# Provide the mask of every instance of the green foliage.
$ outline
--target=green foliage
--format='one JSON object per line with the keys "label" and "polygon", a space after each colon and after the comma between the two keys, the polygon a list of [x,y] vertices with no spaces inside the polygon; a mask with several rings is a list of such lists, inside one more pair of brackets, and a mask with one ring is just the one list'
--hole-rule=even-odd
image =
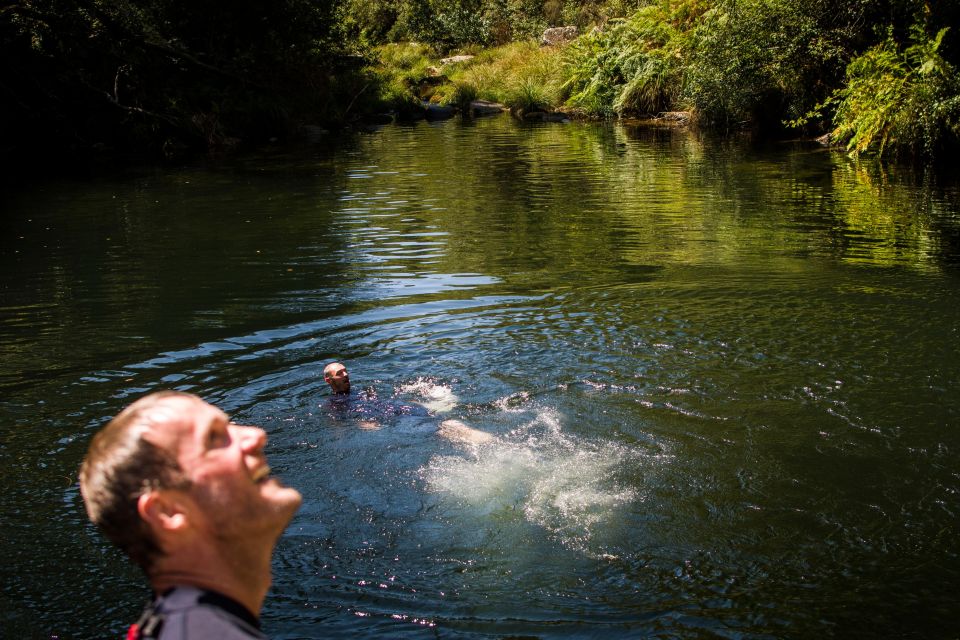
{"label": "green foliage", "polygon": [[[930,153],[958,141],[960,40],[946,28],[960,22],[960,3],[919,0],[349,0],[285,0],[265,3],[259,0],[9,0],[0,13],[0,120],[7,125],[6,148],[110,145],[160,148],[185,144],[203,148],[226,146],[234,135],[253,140],[282,135],[303,121],[343,122],[378,109],[417,110],[422,97],[446,104],[463,104],[478,96],[527,110],[567,104],[598,116],[693,110],[702,125],[777,130],[785,123],[811,134],[831,129],[854,153],[892,148]],[[540,48],[537,43],[544,27],[577,24],[583,35],[567,46]],[[477,52],[473,62],[441,69],[447,79],[436,77],[437,57],[452,50]]]}
{"label": "green foliage", "polygon": [[479,93],[476,86],[468,82],[462,82],[449,83],[442,85],[436,89],[431,97],[431,101],[446,106],[455,106],[464,110],[473,101],[479,98]]}
{"label": "green foliage", "polygon": [[479,98],[500,102],[514,109],[525,111],[547,109],[561,102],[560,82],[562,69],[558,50],[543,48],[531,40],[483,50],[470,61],[441,65],[436,52],[426,45],[410,43],[387,44],[373,50],[378,62],[367,71],[377,88],[377,98],[371,107],[375,109],[392,109],[404,113],[420,108],[420,99],[428,99],[434,103],[464,107]]}
{"label": "green foliage", "polygon": [[[649,2],[645,0],[609,0],[605,2],[581,2],[574,0],[557,0],[552,4],[562,6],[558,17],[556,11],[547,12],[547,18],[551,25],[574,25],[586,30],[595,25],[604,24],[608,19],[624,18],[632,14]],[[550,6],[549,1],[545,6]]]}
{"label": "green foliage", "polygon": [[681,95],[684,82],[684,63],[691,53],[693,27],[704,8],[695,0],[673,2],[663,1],[641,8],[628,19],[613,21],[605,29],[590,32],[579,39],[568,48],[566,90],[570,92],[569,103],[591,113],[603,115],[637,112],[654,113],[675,107]]}
{"label": "green foliage", "polygon": [[827,96],[841,75],[843,65],[845,24],[836,20],[838,4],[819,0],[720,0],[704,16],[695,33],[695,54],[688,67],[685,95],[703,123],[724,127],[735,127],[749,124],[777,130],[783,117],[798,118]]}
{"label": "green foliage", "polygon": [[498,44],[505,44],[509,42],[538,38],[547,27],[551,24],[546,15],[548,9],[554,13],[557,8],[542,0],[491,0],[486,2],[484,11],[490,25],[492,41]]}
{"label": "green foliage", "polygon": [[872,48],[851,62],[848,68],[848,85],[839,91],[840,106],[837,113],[837,126],[833,133],[834,138],[840,141],[848,141],[847,146],[851,152],[858,153],[876,144],[881,154],[895,127],[898,117],[902,110],[902,103],[909,72],[896,45],[889,40]]}
{"label": "green foliage", "polygon": [[502,99],[503,103],[516,113],[524,113],[547,110],[554,104],[554,98],[549,89],[529,75],[514,79],[504,90]]}
{"label": "green foliage", "polygon": [[[813,131],[826,125],[829,108],[839,103],[835,134],[855,151],[894,143],[905,148],[930,150],[957,139],[957,80],[953,65],[943,53],[948,43],[941,28],[935,37],[921,36],[934,31],[920,29],[906,48],[899,40],[906,37],[905,20],[920,20],[927,25],[949,23],[960,11],[914,0],[687,0],[674,1],[658,0],[641,7],[625,20],[611,20],[604,28],[586,33],[567,48],[564,89],[569,94],[568,103],[597,115],[652,113],[665,110],[694,110],[699,124],[725,128],[749,126],[775,133],[785,124]],[[875,45],[876,26],[884,20],[893,20],[887,40]],[[960,45],[949,50],[960,58]]]}
{"label": "green foliage", "polygon": [[435,55],[430,47],[416,43],[397,43],[378,47],[373,51],[378,63],[371,70],[371,82],[377,86],[376,101],[367,106],[375,110],[393,110],[405,116],[421,109],[419,90],[421,83],[430,76],[431,60]]}
{"label": "green foliage", "polygon": [[562,89],[569,95],[567,103],[582,109],[588,114],[601,115],[610,115],[613,111],[613,105],[619,88],[626,80],[623,69],[619,67],[616,48],[622,27],[619,23],[607,31],[596,31],[580,37],[567,48],[565,59],[565,82]]}
{"label": "green foliage", "polygon": [[919,26],[913,29],[913,44],[902,51],[891,35],[883,42],[869,49],[850,63],[847,69],[846,85],[835,93],[838,103],[833,136],[854,155],[874,149],[881,156],[889,145],[904,149],[922,150],[931,155],[943,144],[960,140],[960,82],[955,69],[937,53],[948,30],[943,28],[932,38],[927,36]]}
{"label": "green foliage", "polygon": [[412,41],[425,42],[444,51],[470,44],[487,44],[491,42],[491,26],[486,3],[482,0],[374,0],[349,0],[340,7],[339,18],[346,36],[367,46],[373,46],[390,42]]}
{"label": "green foliage", "polygon": [[431,47],[418,43],[396,43],[382,46],[375,49],[375,55],[380,65],[392,76],[401,76],[408,79],[418,80],[426,76],[431,65],[431,60],[437,55]]}
{"label": "green foliage", "polygon": [[477,44],[484,45],[490,42],[490,35],[489,20],[475,9],[468,8],[458,4],[447,5],[436,15],[434,31],[431,35],[430,41],[448,49],[469,44]]}
{"label": "green foliage", "polygon": [[264,3],[247,0],[190,3],[173,0],[16,0],[4,7],[0,24],[0,121],[13,124],[6,144],[90,147],[95,144],[160,148],[172,144],[217,147],[239,133],[254,138],[284,134],[294,110],[316,108],[303,85],[323,86],[326,74],[320,71],[337,51],[334,24],[328,6],[308,0]]}
{"label": "green foliage", "polygon": [[390,31],[397,22],[400,14],[400,3],[387,1],[383,2],[371,2],[367,0],[346,0],[340,4],[336,14],[336,19],[344,38],[352,42],[356,42],[359,47],[366,48],[385,42]]}
{"label": "green foliage", "polygon": [[665,2],[646,7],[637,12],[628,22],[635,36],[633,46],[622,53],[622,65],[626,72],[627,82],[620,90],[613,104],[616,113],[633,112],[643,112],[654,113],[675,107],[681,95],[684,81],[683,61],[689,57],[692,43],[692,27],[695,17],[702,11],[697,2],[689,1],[674,3]]}
{"label": "green foliage", "polygon": [[451,80],[474,88],[478,97],[503,103],[511,107],[528,111],[548,108],[561,102],[561,68],[559,52],[550,48],[540,47],[535,41],[523,41],[487,50],[463,67],[451,73]]}
{"label": "green foliage", "polygon": [[347,38],[369,46],[406,40],[425,42],[446,51],[471,45],[502,45],[510,42],[539,38],[545,28],[552,26],[573,25],[586,29],[609,18],[626,16],[644,4],[644,0],[609,0],[605,2],[586,0],[347,0],[340,5],[338,17]]}

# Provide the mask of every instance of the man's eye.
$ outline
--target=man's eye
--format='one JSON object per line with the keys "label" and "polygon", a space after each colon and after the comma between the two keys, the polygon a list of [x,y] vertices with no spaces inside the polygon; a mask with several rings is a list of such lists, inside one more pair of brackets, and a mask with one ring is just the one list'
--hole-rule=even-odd
{"label": "man's eye", "polygon": [[224,431],[222,432],[211,432],[208,436],[208,447],[213,448],[223,446],[229,443],[229,435]]}

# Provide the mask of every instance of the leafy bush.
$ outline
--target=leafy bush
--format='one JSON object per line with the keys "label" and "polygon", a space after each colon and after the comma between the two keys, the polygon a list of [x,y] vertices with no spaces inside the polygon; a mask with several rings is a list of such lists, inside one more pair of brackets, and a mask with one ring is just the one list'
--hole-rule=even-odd
{"label": "leafy bush", "polygon": [[696,0],[685,0],[679,3],[663,1],[643,7],[628,19],[612,21],[605,30],[596,30],[581,37],[569,47],[567,58],[567,80],[564,87],[570,94],[569,103],[595,114],[605,115],[632,112],[655,112],[676,108],[681,97],[684,83],[685,63],[692,53],[692,31],[704,9]]}
{"label": "leafy bush", "polygon": [[487,13],[485,0],[395,0],[384,2],[377,0],[348,0],[340,6],[339,18],[347,37],[374,46],[388,42],[415,41],[428,43],[444,51],[470,44],[488,44],[491,40],[490,22]]}
{"label": "leafy bush", "polygon": [[458,5],[445,7],[445,10],[436,15],[436,29],[434,33],[429,34],[430,40],[446,49],[469,44],[487,45],[491,40],[489,20],[475,10]]}
{"label": "leafy bush", "polygon": [[713,8],[705,13],[696,29],[693,54],[688,63],[684,95],[703,123],[721,127],[737,127],[749,124],[768,129],[778,129],[784,116],[796,118],[827,97],[841,77],[843,67],[845,26],[842,19],[844,3],[832,3],[821,0],[719,0]]}
{"label": "leafy bush", "polygon": [[620,22],[611,29],[606,31],[595,31],[580,37],[567,48],[565,56],[565,80],[562,89],[569,96],[567,102],[573,106],[583,109],[586,113],[596,115],[611,115],[619,88],[626,82],[625,71],[621,68],[618,50],[621,45],[621,34],[625,30]]}
{"label": "leafy bush", "polygon": [[41,2],[19,1],[6,4],[0,14],[0,120],[16,123],[5,143],[26,148],[111,146],[162,149],[169,146],[218,146],[237,134],[260,139],[282,134],[297,113],[317,108],[317,94],[303,90],[303,84],[320,83],[329,60],[340,57],[330,5],[303,0],[267,3],[249,1],[192,3],[175,0],[45,0]]}
{"label": "leafy bush", "polygon": [[[484,11],[491,28],[491,37],[494,42],[501,45],[513,41],[521,41],[538,38],[550,23],[546,17],[547,3],[543,0],[488,0],[485,4]],[[551,11],[556,12],[555,6]]]}
{"label": "leafy bush", "polygon": [[891,36],[851,61],[847,69],[846,85],[835,93],[838,106],[835,118],[836,126],[832,135],[838,141],[844,143],[852,154],[874,150],[880,155],[890,146],[933,154],[942,145],[960,140],[960,81],[955,69],[937,53],[948,30],[942,29],[932,38],[925,35],[921,27],[915,27],[912,35],[913,43],[902,52]]}

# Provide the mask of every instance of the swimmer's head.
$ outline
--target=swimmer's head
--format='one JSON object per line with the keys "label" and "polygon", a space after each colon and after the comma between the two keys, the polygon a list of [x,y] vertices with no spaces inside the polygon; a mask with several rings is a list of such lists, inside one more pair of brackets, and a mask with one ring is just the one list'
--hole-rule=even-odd
{"label": "swimmer's head", "polygon": [[349,375],[344,364],[337,362],[332,362],[325,367],[324,372],[324,379],[330,386],[333,392],[339,394],[348,394],[350,391],[350,384]]}

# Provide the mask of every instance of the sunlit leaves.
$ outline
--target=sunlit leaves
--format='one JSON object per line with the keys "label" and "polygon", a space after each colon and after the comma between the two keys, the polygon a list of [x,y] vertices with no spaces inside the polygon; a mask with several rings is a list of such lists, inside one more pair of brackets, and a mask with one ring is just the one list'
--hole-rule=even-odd
{"label": "sunlit leaves", "polygon": [[869,49],[851,62],[847,69],[846,85],[836,93],[839,103],[835,119],[834,137],[845,144],[853,155],[868,151],[876,151],[881,156],[889,145],[932,153],[950,136],[955,140],[960,118],[960,85],[955,69],[937,53],[947,29],[942,29],[932,38],[926,37],[922,29],[915,27],[912,34],[913,43],[903,51],[890,35],[884,42]]}

